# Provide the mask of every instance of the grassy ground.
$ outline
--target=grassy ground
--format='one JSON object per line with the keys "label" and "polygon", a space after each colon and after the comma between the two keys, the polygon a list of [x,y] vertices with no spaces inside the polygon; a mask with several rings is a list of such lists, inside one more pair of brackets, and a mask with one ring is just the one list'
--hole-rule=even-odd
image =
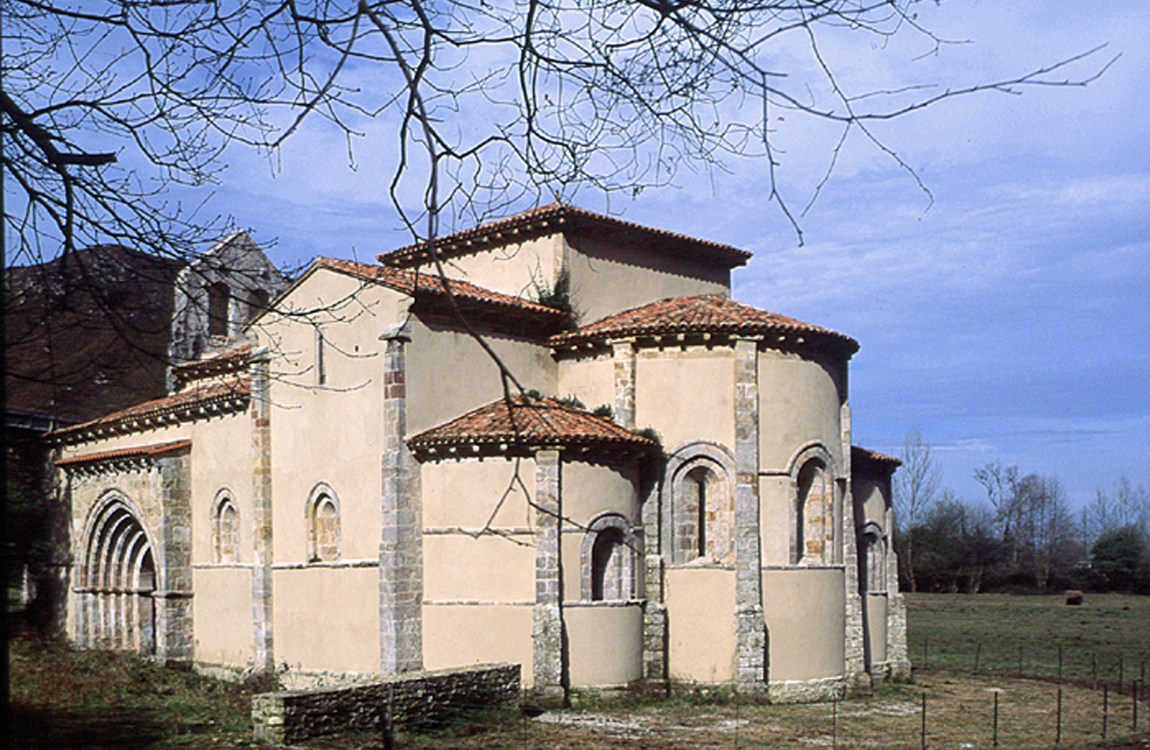
{"label": "grassy ground", "polygon": [[[1111,688],[1104,712],[1102,691],[1077,671],[1075,684],[1016,678],[1018,646],[1023,647],[1023,672],[1048,677],[1057,670],[1057,645],[1063,645],[1065,672],[1070,673],[1071,652],[1098,653],[1100,681],[1117,682],[1117,658],[1123,656],[1125,683],[1136,675],[1140,661],[1150,659],[1150,598],[1088,597],[1083,607],[1065,607],[1059,597],[923,596],[909,597],[910,651],[916,667],[914,684],[881,686],[871,698],[840,703],[799,706],[750,706],[727,693],[695,691],[663,703],[632,701],[526,717],[515,709],[468,715],[426,734],[399,734],[395,747],[440,750],[451,748],[804,748],[921,748],[925,698],[926,746],[933,748],[989,748],[995,745],[995,700],[997,695],[997,746],[1004,748],[1053,748],[1058,734],[1058,691],[1062,692],[1061,747],[1099,747],[1105,730],[1109,746],[1150,748],[1150,704],[1139,705],[1138,728],[1132,731],[1133,697]],[[223,684],[191,673],[162,669],[124,656],[72,652],[16,640],[10,645],[13,727],[13,748],[252,748],[249,719],[250,696],[260,686]],[[383,747],[380,736],[348,734],[307,742],[315,750],[361,750]],[[970,674],[976,657],[980,660],[979,674]],[[930,664],[920,664],[925,651]]]}

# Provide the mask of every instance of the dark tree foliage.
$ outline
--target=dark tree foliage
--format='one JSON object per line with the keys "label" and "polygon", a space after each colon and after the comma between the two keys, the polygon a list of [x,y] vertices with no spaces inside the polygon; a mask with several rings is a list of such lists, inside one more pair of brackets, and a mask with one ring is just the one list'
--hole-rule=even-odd
{"label": "dark tree foliage", "polygon": [[1145,593],[1150,593],[1150,546],[1144,533],[1135,524],[1129,524],[1104,532],[1091,547],[1091,559],[1093,570],[1100,576],[1109,590],[1122,591],[1136,590]]}

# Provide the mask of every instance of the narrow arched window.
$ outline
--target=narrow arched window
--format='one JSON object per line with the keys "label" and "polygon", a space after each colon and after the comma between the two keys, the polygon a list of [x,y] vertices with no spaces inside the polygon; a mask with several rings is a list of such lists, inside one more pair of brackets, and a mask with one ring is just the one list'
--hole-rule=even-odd
{"label": "narrow arched window", "polygon": [[859,559],[863,568],[859,579],[864,591],[875,593],[886,591],[885,574],[885,541],[875,524],[868,524],[861,536],[859,542],[860,552]]}
{"label": "narrow arched window", "polygon": [[617,600],[626,598],[623,576],[624,570],[623,558],[625,553],[623,535],[619,528],[612,527],[604,529],[597,533],[592,549],[591,581],[592,587],[591,601]]}
{"label": "narrow arched window", "polygon": [[312,495],[308,508],[309,544],[309,562],[331,562],[340,560],[340,519],[339,504],[333,493],[325,486],[321,485]]}
{"label": "narrow arched window", "polygon": [[805,463],[799,473],[795,516],[797,548],[795,563],[802,565],[821,565],[830,562],[828,555],[833,527],[830,516],[833,508],[832,491],[824,464],[816,458]]}
{"label": "narrow arched window", "polygon": [[582,547],[582,600],[587,601],[614,601],[635,599],[638,595],[637,562],[641,553],[639,536],[633,526],[621,514],[609,513],[596,518],[589,526]]}
{"label": "narrow arched window", "polygon": [[220,282],[212,284],[208,287],[208,333],[212,336],[229,336],[229,320],[230,290],[226,284]]}
{"label": "narrow arched window", "polygon": [[676,562],[683,563],[699,558],[705,558],[714,562],[725,562],[731,557],[733,550],[733,503],[729,487],[713,463],[705,460],[687,471],[677,488],[676,507],[674,515],[676,542]]}
{"label": "narrow arched window", "polygon": [[239,518],[234,502],[228,494],[222,494],[217,498],[213,520],[213,537],[214,557],[216,563],[233,563],[239,561]]}

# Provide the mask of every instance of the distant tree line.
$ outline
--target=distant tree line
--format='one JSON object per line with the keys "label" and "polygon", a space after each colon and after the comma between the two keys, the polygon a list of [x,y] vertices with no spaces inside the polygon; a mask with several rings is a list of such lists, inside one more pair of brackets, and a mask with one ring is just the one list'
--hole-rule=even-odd
{"label": "distant tree line", "polygon": [[1092,501],[1078,512],[1072,512],[1057,476],[1023,472],[1016,466],[1005,466],[996,461],[976,470],[974,476],[986,491],[985,501],[969,502],[940,487],[940,473],[930,454],[930,445],[916,429],[907,434],[900,457],[904,464],[895,476],[895,499],[898,516],[895,544],[899,557],[902,590],[940,592],[1037,591],[1072,589],[1150,593],[1150,491],[1121,477],[1109,491],[1100,488]]}

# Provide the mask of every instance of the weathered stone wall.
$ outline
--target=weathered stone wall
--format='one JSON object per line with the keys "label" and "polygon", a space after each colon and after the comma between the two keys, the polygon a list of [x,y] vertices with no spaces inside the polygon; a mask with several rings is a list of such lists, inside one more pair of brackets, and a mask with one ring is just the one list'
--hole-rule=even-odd
{"label": "weathered stone wall", "polygon": [[454,711],[511,704],[518,702],[520,691],[520,664],[501,664],[439,671],[402,674],[369,684],[339,688],[269,693],[255,696],[251,705],[255,740],[276,744],[296,743],[312,737],[351,729],[365,731],[381,729],[390,702],[393,728],[398,730],[422,722],[437,722]]}

